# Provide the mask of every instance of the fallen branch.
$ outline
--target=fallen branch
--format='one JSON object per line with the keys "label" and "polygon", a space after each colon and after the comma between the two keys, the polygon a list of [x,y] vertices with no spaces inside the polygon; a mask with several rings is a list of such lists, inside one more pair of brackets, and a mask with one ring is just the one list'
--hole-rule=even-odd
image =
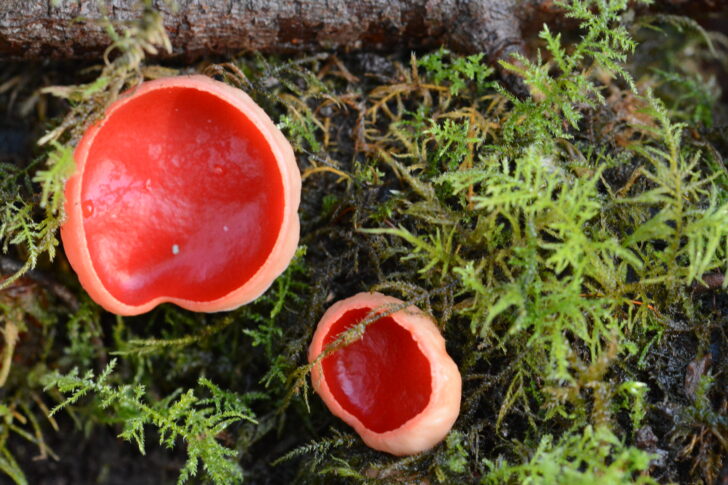
{"label": "fallen branch", "polygon": [[[227,54],[243,51],[286,52],[337,49],[391,50],[398,48],[427,48],[443,45],[465,53],[484,52],[491,62],[522,48],[522,32],[538,31],[544,23],[561,19],[560,7],[552,0],[221,0],[152,0],[152,6],[163,15],[165,28],[173,46],[172,56],[192,59],[211,54]],[[143,7],[138,0],[107,0],[100,2],[89,0],[1,0],[0,5],[0,59],[66,59],[98,56],[110,43],[101,21],[106,16],[114,23],[137,20]],[[726,7],[722,0],[659,0],[653,10],[697,15]],[[575,22],[565,22],[567,27]]]}
{"label": "fallen branch", "polygon": [[[172,8],[166,0],[153,0],[153,6],[164,16],[164,25],[173,47],[171,55],[195,58],[204,55],[248,51],[283,52],[340,49],[391,50],[395,48],[432,47],[445,44],[464,52],[483,52],[492,60],[520,47],[521,35],[514,0],[329,0],[325,2],[308,0],[247,0],[177,0],[178,8]],[[130,21],[139,17],[142,8],[137,0],[107,0],[104,10],[95,1],[45,0],[3,0],[0,4],[0,58],[17,59],[74,58],[96,56],[108,46],[109,39],[100,22],[105,12],[112,22]]]}

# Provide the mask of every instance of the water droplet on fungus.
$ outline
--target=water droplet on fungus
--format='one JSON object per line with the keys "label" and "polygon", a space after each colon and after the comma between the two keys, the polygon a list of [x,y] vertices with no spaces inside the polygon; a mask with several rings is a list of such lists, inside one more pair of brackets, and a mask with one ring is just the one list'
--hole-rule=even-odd
{"label": "water droplet on fungus", "polygon": [[93,215],[94,211],[94,205],[92,201],[90,200],[85,200],[82,205],[82,209],[84,217],[90,217]]}

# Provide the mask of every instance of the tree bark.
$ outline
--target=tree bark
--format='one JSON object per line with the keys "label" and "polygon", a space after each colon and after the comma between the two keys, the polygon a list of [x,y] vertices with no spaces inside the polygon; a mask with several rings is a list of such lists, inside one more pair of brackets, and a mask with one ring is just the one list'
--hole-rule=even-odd
{"label": "tree bark", "polygon": [[[522,32],[538,31],[544,23],[562,17],[554,0],[152,0],[153,6],[163,14],[165,27],[173,47],[172,57],[184,57],[188,60],[211,54],[225,54],[243,51],[284,52],[328,49],[347,50],[390,50],[398,48],[427,48],[443,45],[464,53],[483,52],[491,62],[522,48]],[[0,0],[0,59],[58,59],[95,57],[107,47],[110,41],[100,24],[103,14],[98,0]],[[726,0],[659,0],[653,8],[674,13],[699,14],[726,7]],[[114,22],[129,21],[139,17],[142,8],[139,0],[103,0],[106,14]],[[568,20],[562,27],[569,28],[579,24]]]}
{"label": "tree bark", "polygon": [[[283,52],[324,49],[350,50],[354,49],[387,50],[394,48],[431,47],[444,44],[462,52],[483,52],[492,60],[519,47],[521,40],[519,24],[514,12],[515,0],[177,0],[177,9],[172,9],[166,0],[153,0],[153,6],[163,14],[165,28],[173,46],[173,56],[183,56],[189,59],[208,54],[219,54],[244,51]],[[95,0],[0,0],[0,58],[11,59],[70,58],[96,56],[110,43],[98,21],[104,16]],[[106,10],[111,21],[128,21],[138,17],[141,9],[137,0],[106,0]]]}

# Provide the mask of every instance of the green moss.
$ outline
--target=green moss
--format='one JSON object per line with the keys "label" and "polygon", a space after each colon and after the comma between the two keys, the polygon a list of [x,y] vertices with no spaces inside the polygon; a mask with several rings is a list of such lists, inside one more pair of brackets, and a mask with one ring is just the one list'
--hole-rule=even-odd
{"label": "green moss", "polygon": [[197,397],[192,389],[176,392],[152,404],[146,402],[144,386],[123,385],[116,387],[107,383],[115,365],[115,359],[105,369],[96,379],[90,371],[80,378],[75,371],[67,375],[49,374],[44,381],[48,387],[53,387],[71,396],[50,411],[50,416],[90,393],[95,393],[100,409],[111,412],[111,422],[119,422],[123,426],[119,437],[135,443],[141,453],[145,454],[145,425],[158,428],[159,444],[172,448],[178,440],[184,440],[187,447],[187,460],[180,472],[178,483],[184,483],[197,475],[200,463],[211,480],[216,483],[238,483],[242,481],[242,471],[232,458],[236,457],[236,451],[226,448],[217,441],[216,437],[233,423],[242,420],[256,421],[248,406],[250,401],[260,396],[256,395],[244,396],[222,390],[207,379],[201,378],[198,384],[211,396],[204,398]]}
{"label": "green moss", "polygon": [[632,447],[625,447],[609,429],[587,426],[581,434],[574,433],[556,442],[550,434],[541,438],[530,460],[522,465],[510,466],[501,461],[486,461],[489,471],[480,483],[489,484],[518,483],[524,484],[537,483],[564,484],[635,484],[658,483],[649,477],[639,474],[648,467],[651,456],[647,453]]}

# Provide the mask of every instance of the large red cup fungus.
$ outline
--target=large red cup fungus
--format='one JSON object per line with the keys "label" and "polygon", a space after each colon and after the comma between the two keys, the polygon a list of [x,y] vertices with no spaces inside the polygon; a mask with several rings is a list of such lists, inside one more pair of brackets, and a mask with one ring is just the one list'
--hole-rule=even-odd
{"label": "large red cup fungus", "polygon": [[244,92],[203,76],[183,76],[146,82],[125,94],[108,108],[103,119],[88,129],[75,151],[76,171],[65,188],[67,219],[61,230],[65,251],[84,288],[97,303],[116,314],[131,315],[142,313],[165,301],[196,311],[219,311],[233,309],[258,297],[287,266],[295,251],[299,236],[298,210],[301,181],[291,146],[262,109]]}
{"label": "large red cup fungus", "polygon": [[[458,368],[446,351],[444,339],[431,318],[413,305],[368,323],[361,338],[330,353],[313,366],[312,373],[313,386],[331,412],[353,427],[369,447],[396,455],[410,455],[429,449],[445,437],[458,416],[461,397],[461,378]],[[308,359],[311,363],[346,330],[363,321],[372,312],[382,314],[403,301],[378,293],[361,293],[335,304],[328,309],[319,323],[309,349]]]}

